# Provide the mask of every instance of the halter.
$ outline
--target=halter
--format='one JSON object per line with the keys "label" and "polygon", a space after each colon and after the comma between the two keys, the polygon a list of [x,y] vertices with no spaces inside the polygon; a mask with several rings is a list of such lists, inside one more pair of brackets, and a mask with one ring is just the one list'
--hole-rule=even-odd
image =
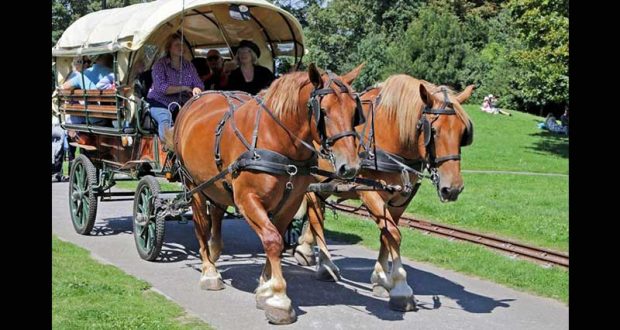
{"label": "halter", "polygon": [[[452,106],[452,102],[448,98],[446,87],[442,87],[439,92],[443,93],[443,103],[439,109],[434,109],[427,106],[422,110],[422,118],[418,123],[418,129],[423,128],[425,139],[424,144],[427,151],[427,157],[426,161],[430,166],[431,169],[436,169],[442,162],[450,160],[461,160],[460,149],[459,150],[459,154],[454,154],[438,157],[435,155],[434,140],[434,134],[435,130],[431,124],[438,119],[440,115],[457,115],[456,111],[453,109],[445,109],[448,105]],[[437,115],[429,121],[426,115],[428,114]]]}
{"label": "halter", "polygon": [[[310,118],[314,118],[315,126],[321,141],[321,148],[319,153],[322,157],[330,160],[334,164],[334,158],[331,148],[335,143],[338,140],[347,136],[354,136],[359,137],[357,132],[354,130],[341,132],[330,137],[327,137],[325,122],[326,112],[320,105],[323,97],[327,95],[336,93],[333,88],[329,88],[332,82],[336,84],[340,89],[341,92],[350,94],[348,89],[331,71],[327,71],[329,79],[324,88],[318,89],[313,89],[308,102],[308,106]],[[361,106],[361,102],[358,95],[354,93],[353,97],[356,102],[356,112],[353,127],[360,121],[360,115],[362,111]]]}

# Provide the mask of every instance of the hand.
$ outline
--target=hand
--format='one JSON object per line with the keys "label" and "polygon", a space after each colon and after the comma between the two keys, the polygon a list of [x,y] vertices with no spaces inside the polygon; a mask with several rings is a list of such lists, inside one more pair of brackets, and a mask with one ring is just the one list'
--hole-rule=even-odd
{"label": "hand", "polygon": [[200,88],[196,87],[191,91],[193,95],[194,96],[195,96],[201,93],[202,92]]}

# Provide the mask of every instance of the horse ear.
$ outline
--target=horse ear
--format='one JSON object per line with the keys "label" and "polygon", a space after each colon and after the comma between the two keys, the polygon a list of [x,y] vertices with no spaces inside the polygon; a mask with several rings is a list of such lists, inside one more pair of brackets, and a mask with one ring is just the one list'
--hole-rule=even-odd
{"label": "horse ear", "polygon": [[365,62],[361,64],[348,73],[342,76],[342,79],[345,83],[350,85],[358,76],[360,74],[361,70],[365,65]]}
{"label": "horse ear", "polygon": [[323,81],[320,73],[316,67],[314,63],[310,63],[308,67],[308,72],[310,80],[316,89],[321,89],[323,86]]}
{"label": "horse ear", "polygon": [[420,97],[422,101],[426,106],[431,107],[433,106],[432,96],[429,94],[424,84],[420,84],[419,87],[419,91]]}
{"label": "horse ear", "polygon": [[476,86],[472,84],[472,85],[467,86],[464,91],[457,95],[455,98],[459,103],[464,103],[471,95],[475,87]]}

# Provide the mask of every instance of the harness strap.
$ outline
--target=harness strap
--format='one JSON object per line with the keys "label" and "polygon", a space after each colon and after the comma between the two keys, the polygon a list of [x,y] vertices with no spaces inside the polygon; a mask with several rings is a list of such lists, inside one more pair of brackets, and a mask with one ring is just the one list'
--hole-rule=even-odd
{"label": "harness strap", "polygon": [[[360,164],[361,168],[384,172],[400,173],[404,170],[411,173],[415,174],[420,177],[426,177],[422,172],[425,161],[416,159],[414,160],[407,159],[380,149],[376,149],[376,153],[372,160],[368,153],[364,151],[358,155],[362,159]],[[415,169],[414,167],[420,167],[420,170]]]}
{"label": "harness strap", "polygon": [[263,100],[258,98],[258,95],[255,99],[261,108],[265,110],[268,115],[281,127],[292,137],[299,141],[303,146],[317,155],[319,155],[319,152],[310,144],[304,141],[298,137],[292,132],[264,105]]}

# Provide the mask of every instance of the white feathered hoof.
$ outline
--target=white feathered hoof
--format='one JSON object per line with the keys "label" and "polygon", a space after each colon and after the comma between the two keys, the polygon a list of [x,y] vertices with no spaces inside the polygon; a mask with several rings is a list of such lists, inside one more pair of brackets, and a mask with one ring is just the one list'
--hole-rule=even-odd
{"label": "white feathered hoof", "polygon": [[390,297],[389,301],[389,305],[390,309],[401,312],[416,311],[417,309],[414,296],[398,296],[396,297]]}
{"label": "white feathered hoof", "polygon": [[336,282],[340,280],[341,276],[339,268],[335,264],[331,262],[325,262],[320,264],[317,270],[315,275],[317,280],[324,281],[329,281]]}
{"label": "white feathered hoof", "polygon": [[224,289],[225,287],[223,280],[219,276],[215,276],[211,277],[203,276],[200,280],[200,288],[204,290],[212,291],[216,291]]}
{"label": "white feathered hoof", "polygon": [[296,322],[297,318],[296,314],[292,306],[287,309],[281,309],[270,306],[265,304],[264,309],[266,317],[270,323],[278,325],[286,324],[290,324]]}
{"label": "white feathered hoof", "polygon": [[389,291],[384,287],[380,285],[376,284],[374,284],[372,290],[373,296],[383,298],[388,298],[389,296]]}

